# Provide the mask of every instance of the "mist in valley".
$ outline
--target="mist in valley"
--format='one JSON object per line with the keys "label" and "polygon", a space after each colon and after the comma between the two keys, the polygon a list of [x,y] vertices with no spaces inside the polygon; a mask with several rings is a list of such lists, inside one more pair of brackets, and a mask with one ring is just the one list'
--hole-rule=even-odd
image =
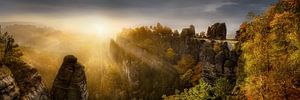
{"label": "mist in valley", "polygon": [[122,69],[115,64],[110,55],[109,49],[109,45],[111,38],[104,38],[98,35],[94,34],[77,34],[65,32],[48,27],[41,27],[34,25],[24,25],[15,23],[17,24],[8,25],[2,28],[1,30],[12,34],[16,41],[20,46],[23,53],[22,59],[29,64],[35,67],[43,77],[43,80],[48,89],[52,89],[52,84],[62,63],[64,55],[75,55],[78,59],[79,62],[85,66],[87,77],[89,94],[93,97],[103,98],[103,96],[110,96],[118,94],[112,94],[115,90],[113,86],[117,80],[111,79],[117,76],[121,76]]}
{"label": "mist in valley", "polygon": [[296,100],[300,98],[300,27],[300,0],[223,0],[191,0],[187,1],[169,0],[154,0],[150,2],[145,0],[121,1],[98,0],[74,1],[47,0],[43,1],[29,0],[24,1],[20,0],[0,1],[0,100],[137,100],[158,100],[162,99],[169,100],[262,100],[266,99],[285,100]]}

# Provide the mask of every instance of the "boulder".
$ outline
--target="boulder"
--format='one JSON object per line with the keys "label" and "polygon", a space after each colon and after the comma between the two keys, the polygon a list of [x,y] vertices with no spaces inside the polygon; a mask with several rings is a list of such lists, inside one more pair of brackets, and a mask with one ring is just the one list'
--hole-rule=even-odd
{"label": "boulder", "polygon": [[207,37],[211,39],[225,40],[226,38],[226,30],[227,32],[226,28],[226,24],[224,23],[215,23],[215,24],[209,27],[208,28],[207,33]]}
{"label": "boulder", "polygon": [[65,55],[63,62],[55,79],[53,85],[51,93],[52,95],[52,100],[87,100],[88,95],[87,94],[87,85],[85,73],[84,68],[84,66],[77,62],[77,58],[75,56],[71,55],[67,55],[66,57]]}

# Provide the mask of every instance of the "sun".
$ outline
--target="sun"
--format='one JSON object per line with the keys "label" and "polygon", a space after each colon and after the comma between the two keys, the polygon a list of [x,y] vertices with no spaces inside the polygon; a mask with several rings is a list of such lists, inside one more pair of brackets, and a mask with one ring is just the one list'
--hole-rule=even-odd
{"label": "sun", "polygon": [[70,33],[88,35],[93,35],[102,38],[114,38],[116,35],[116,33],[120,32],[125,25],[123,23],[125,22],[115,18],[112,18],[104,17],[100,15],[78,15],[59,17],[60,18],[37,17],[29,15],[30,16],[23,17],[21,18],[17,17],[17,18],[25,21],[26,22],[32,22],[36,23],[41,24],[41,27],[48,26],[63,32],[66,33]]}
{"label": "sun", "polygon": [[74,33],[78,33],[88,35],[94,35],[98,37],[105,38],[112,38],[116,32],[113,28],[114,26],[110,23],[113,23],[107,19],[102,18],[97,16],[80,16],[82,17],[78,17],[68,18],[62,21],[64,22],[62,26],[63,26],[64,30],[70,32]]}
{"label": "sun", "polygon": [[81,32],[87,34],[95,34],[101,36],[107,36],[109,31],[108,27],[103,23],[96,21],[94,22],[83,22],[79,23],[82,24],[77,26],[80,27],[81,27]]}

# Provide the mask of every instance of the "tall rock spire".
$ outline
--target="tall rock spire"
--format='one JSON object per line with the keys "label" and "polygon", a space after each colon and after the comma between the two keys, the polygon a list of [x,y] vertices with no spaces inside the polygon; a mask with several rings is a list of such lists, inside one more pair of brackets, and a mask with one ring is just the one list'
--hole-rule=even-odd
{"label": "tall rock spire", "polygon": [[77,58],[75,56],[71,55],[68,55],[64,57],[64,60],[54,81],[52,91],[52,100],[87,100],[87,85],[85,73],[84,68],[81,64],[77,62]]}

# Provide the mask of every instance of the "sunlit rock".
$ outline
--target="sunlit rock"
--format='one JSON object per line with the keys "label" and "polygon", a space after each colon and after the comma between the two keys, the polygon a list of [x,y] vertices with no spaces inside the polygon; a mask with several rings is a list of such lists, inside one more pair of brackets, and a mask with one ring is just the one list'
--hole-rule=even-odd
{"label": "sunlit rock", "polygon": [[22,61],[21,59],[12,57],[11,58],[7,58],[6,64],[12,73],[17,84],[20,90],[20,99],[25,100],[48,100],[48,93],[46,88],[39,73],[38,74],[37,69],[34,68]]}
{"label": "sunlit rock", "polygon": [[0,100],[12,100],[19,99],[20,94],[18,86],[17,86],[15,81],[9,69],[5,66],[1,66],[0,69]]}

